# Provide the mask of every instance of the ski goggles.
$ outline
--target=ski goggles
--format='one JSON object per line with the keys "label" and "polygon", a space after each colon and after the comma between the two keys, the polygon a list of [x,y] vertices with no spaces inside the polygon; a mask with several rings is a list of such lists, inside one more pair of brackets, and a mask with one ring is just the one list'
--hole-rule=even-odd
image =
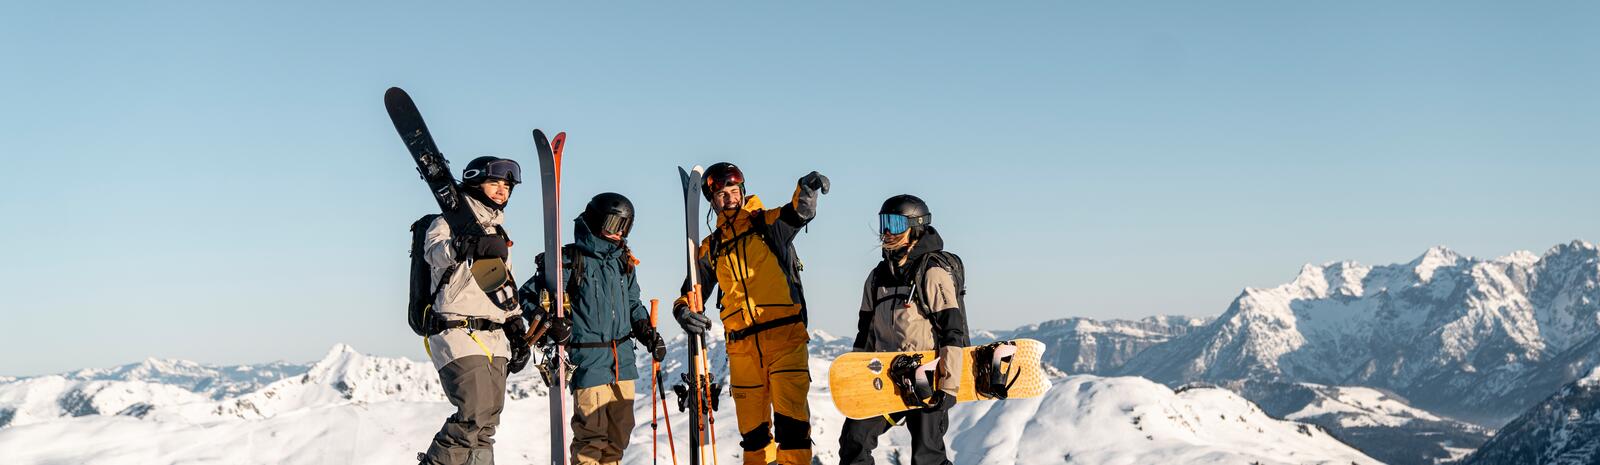
{"label": "ski goggles", "polygon": [[735,185],[742,185],[745,181],[741,170],[735,166],[729,164],[727,167],[714,173],[708,173],[705,178],[706,188],[708,194],[719,190],[725,187]]}
{"label": "ski goggles", "polygon": [[504,179],[514,185],[522,183],[522,178],[519,164],[513,160],[505,159],[488,162],[482,169],[468,169],[463,172],[463,181],[475,181],[480,178],[487,179]]}
{"label": "ski goggles", "polygon": [[632,218],[614,214],[610,214],[605,217],[604,221],[601,225],[600,232],[604,235],[615,235],[626,238],[631,228]]}
{"label": "ski goggles", "polygon": [[891,234],[896,235],[904,233],[913,226],[918,226],[928,224],[929,220],[928,216],[922,216],[913,218],[897,214],[879,214],[879,230],[880,234]]}

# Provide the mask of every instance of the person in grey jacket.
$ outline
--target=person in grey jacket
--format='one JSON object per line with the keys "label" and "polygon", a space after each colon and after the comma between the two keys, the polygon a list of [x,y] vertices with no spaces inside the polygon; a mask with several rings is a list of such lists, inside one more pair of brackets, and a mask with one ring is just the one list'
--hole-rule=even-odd
{"label": "person in grey jacket", "polygon": [[[521,182],[520,167],[514,160],[483,156],[468,163],[462,175],[464,202],[477,226],[452,230],[451,223],[441,216],[428,227],[423,245],[435,289],[444,280],[434,303],[435,318],[425,342],[432,363],[438,370],[443,389],[456,411],[445,421],[426,452],[417,456],[423,465],[493,465],[494,434],[504,406],[507,376],[528,361],[527,327],[516,298],[515,283],[508,281],[502,284],[487,277],[501,275],[509,278],[509,241],[500,225],[504,222],[503,210],[515,185]],[[483,272],[481,265],[504,267],[494,273]]]}
{"label": "person in grey jacket", "polygon": [[915,196],[906,194],[892,197],[885,201],[879,212],[879,229],[883,260],[868,274],[858,317],[858,332],[852,349],[859,351],[935,351],[938,355],[935,389],[923,408],[862,420],[846,419],[840,433],[839,463],[843,465],[870,464],[880,436],[894,426],[904,423],[912,438],[912,465],[949,465],[943,438],[949,426],[947,410],[955,404],[963,368],[962,352],[969,340],[962,294],[964,285],[959,257],[943,250],[943,240],[932,224],[932,215],[924,201]]}

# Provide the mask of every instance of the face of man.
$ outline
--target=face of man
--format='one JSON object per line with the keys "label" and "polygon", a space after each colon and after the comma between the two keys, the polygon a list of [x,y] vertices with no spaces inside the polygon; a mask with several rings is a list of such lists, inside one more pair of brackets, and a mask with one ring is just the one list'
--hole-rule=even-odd
{"label": "face of man", "polygon": [[480,184],[480,187],[483,191],[486,197],[501,205],[505,205],[508,200],[511,192],[511,186],[509,182],[505,180],[489,180]]}
{"label": "face of man", "polygon": [[712,196],[712,205],[715,209],[720,211],[735,210],[739,209],[743,203],[743,194],[739,185],[728,185],[714,192]]}

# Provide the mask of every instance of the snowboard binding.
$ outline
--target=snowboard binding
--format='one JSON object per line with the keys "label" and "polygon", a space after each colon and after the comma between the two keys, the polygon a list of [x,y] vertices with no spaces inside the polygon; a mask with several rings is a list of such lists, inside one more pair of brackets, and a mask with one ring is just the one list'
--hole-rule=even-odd
{"label": "snowboard binding", "polygon": [[892,359],[889,368],[889,377],[894,383],[896,391],[907,406],[917,408],[925,408],[932,405],[928,402],[933,395],[933,385],[936,374],[937,357],[924,364],[922,354],[901,354]]}
{"label": "snowboard binding", "polygon": [[1021,370],[1014,370],[1013,359],[1018,350],[1015,341],[1001,341],[978,347],[974,352],[973,367],[976,392],[983,398],[1006,399],[1010,389],[1021,376]]}

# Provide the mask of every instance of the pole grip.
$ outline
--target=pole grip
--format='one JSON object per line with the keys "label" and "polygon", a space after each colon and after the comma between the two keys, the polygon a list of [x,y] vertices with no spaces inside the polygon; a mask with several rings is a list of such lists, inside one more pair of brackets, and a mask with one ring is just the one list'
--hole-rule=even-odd
{"label": "pole grip", "polygon": [[652,328],[656,328],[658,319],[658,311],[659,299],[650,299],[650,324]]}

